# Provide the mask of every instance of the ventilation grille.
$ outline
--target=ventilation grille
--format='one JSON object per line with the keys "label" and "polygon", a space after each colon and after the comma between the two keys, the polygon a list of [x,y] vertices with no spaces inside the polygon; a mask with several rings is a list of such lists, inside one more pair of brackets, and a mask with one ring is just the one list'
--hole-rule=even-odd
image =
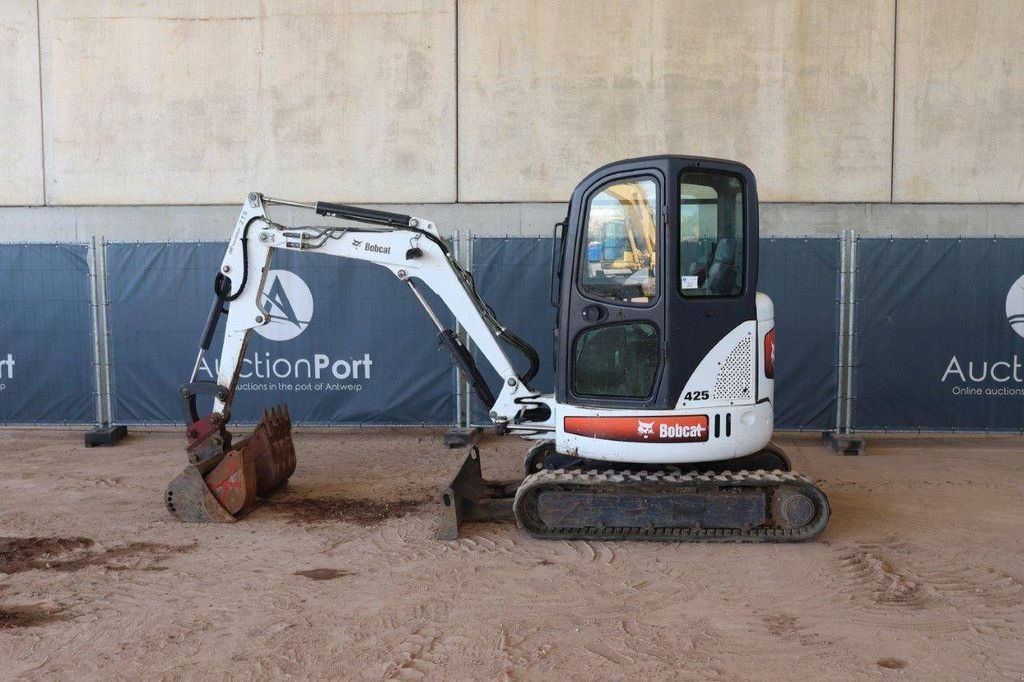
{"label": "ventilation grille", "polygon": [[752,335],[749,334],[739,341],[721,364],[715,383],[713,399],[718,400],[734,400],[747,399],[751,397],[752,354],[753,344]]}

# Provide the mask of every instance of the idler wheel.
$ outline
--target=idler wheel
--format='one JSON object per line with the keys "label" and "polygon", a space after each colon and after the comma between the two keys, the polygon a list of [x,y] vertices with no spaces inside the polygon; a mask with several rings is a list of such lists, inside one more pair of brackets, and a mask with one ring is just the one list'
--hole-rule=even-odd
{"label": "idler wheel", "polygon": [[796,528],[807,524],[813,519],[815,512],[815,506],[811,499],[796,489],[781,488],[773,497],[772,513],[777,525],[787,528]]}

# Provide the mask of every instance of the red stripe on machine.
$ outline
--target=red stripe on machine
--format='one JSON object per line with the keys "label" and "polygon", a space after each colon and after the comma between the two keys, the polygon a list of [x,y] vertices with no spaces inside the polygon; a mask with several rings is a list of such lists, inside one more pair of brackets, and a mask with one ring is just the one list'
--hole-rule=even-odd
{"label": "red stripe on machine", "polygon": [[564,429],[566,433],[599,439],[620,441],[666,443],[702,442],[708,440],[708,427],[709,421],[707,415],[691,415],[687,416],[619,417],[564,417]]}

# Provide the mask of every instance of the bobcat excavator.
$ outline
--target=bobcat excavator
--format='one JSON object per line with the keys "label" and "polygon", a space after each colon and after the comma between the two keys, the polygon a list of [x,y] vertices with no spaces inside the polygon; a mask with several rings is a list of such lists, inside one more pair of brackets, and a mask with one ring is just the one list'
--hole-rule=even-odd
{"label": "bobcat excavator", "polygon": [[[538,538],[793,542],[814,538],[826,525],[830,509],[825,494],[810,479],[790,471],[788,457],[772,443],[775,339],[772,301],[756,289],[758,269],[758,206],[755,179],[748,167],[731,161],[686,156],[658,156],[619,161],[594,171],[574,189],[565,220],[556,226],[551,295],[557,308],[555,393],[542,395],[530,386],[540,364],[535,350],[499,322],[478,295],[471,275],[456,261],[434,224],[422,218],[325,202],[303,203],[250,194],[242,209],[214,284],[214,299],[190,382],[181,388],[190,464],[168,487],[164,501],[172,514],[184,521],[234,521],[287,480],[296,467],[290,419],[284,406],[267,411],[251,436],[235,443],[226,429],[246,343],[253,328],[272,322],[264,297],[265,276],[275,249],[313,252],[372,262],[387,268],[409,288],[438,329],[439,337],[488,411],[498,433],[513,433],[536,443],[526,456],[524,478],[513,481],[485,481],[477,447],[472,445],[451,483],[442,493],[439,538],[456,538],[462,522],[513,518],[527,533]],[[648,235],[632,247],[645,252],[624,270],[591,257],[592,243],[606,237],[600,226],[609,219],[651,221],[657,226],[627,225],[627,233]],[[460,337],[444,326],[420,291],[424,285],[437,293],[502,381],[495,395]],[[347,222],[336,226],[288,226],[272,221],[267,209],[277,205],[305,208]],[[196,381],[198,368],[225,313],[226,326],[216,382]],[[523,355],[530,367],[521,373],[506,354],[506,346]],[[199,396],[213,397],[213,412],[201,417],[196,407]]]}

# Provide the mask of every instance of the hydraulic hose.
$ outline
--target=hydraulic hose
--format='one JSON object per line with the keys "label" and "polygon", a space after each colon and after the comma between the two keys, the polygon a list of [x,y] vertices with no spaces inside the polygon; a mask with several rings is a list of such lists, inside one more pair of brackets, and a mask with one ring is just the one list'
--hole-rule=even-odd
{"label": "hydraulic hose", "polygon": [[503,340],[518,350],[529,362],[529,368],[521,377],[522,382],[528,384],[537,375],[540,365],[540,361],[539,356],[535,349],[528,343],[509,329],[506,328],[501,331],[499,338]]}
{"label": "hydraulic hose", "polygon": [[255,216],[246,223],[243,229],[241,241],[243,268],[242,280],[238,290],[234,295],[227,295],[230,291],[230,278],[219,272],[215,278],[214,286],[215,292],[218,297],[230,302],[236,300],[244,290],[247,283],[248,267],[247,240],[247,236],[250,225],[257,220],[266,219],[262,216]]}

